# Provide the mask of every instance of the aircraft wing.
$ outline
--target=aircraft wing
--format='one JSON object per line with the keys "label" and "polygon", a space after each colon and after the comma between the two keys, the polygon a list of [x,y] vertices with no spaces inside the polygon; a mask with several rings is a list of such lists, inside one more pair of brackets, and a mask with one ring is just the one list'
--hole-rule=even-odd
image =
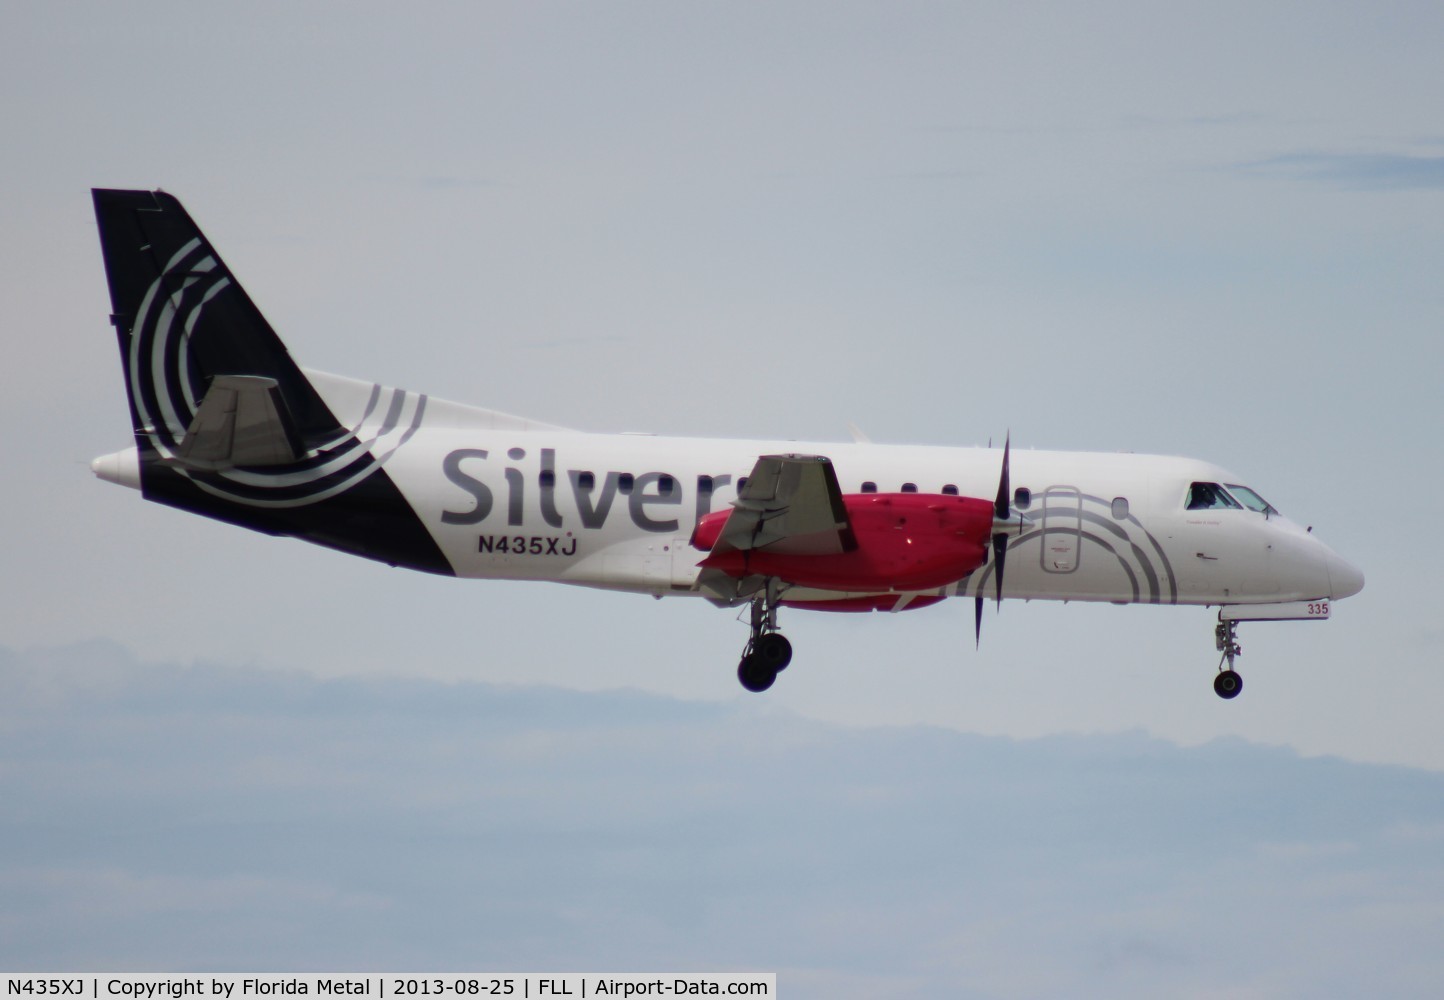
{"label": "aircraft wing", "polygon": [[712,551],[767,548],[771,552],[782,554],[832,555],[850,551],[856,547],[842,495],[831,461],[823,456],[799,455],[760,456],[741,491]]}
{"label": "aircraft wing", "polygon": [[761,455],[739,493],[713,550],[760,548],[790,556],[834,556],[856,548],[838,480],[830,459],[821,455]]}
{"label": "aircraft wing", "polygon": [[[832,463],[826,456],[804,455],[761,455],[744,483],[710,551],[709,560],[729,552],[763,549],[773,553],[795,555],[834,555],[854,550],[857,546]],[[697,585],[727,604],[755,593],[765,584],[765,577],[744,574],[740,579],[704,562]]]}

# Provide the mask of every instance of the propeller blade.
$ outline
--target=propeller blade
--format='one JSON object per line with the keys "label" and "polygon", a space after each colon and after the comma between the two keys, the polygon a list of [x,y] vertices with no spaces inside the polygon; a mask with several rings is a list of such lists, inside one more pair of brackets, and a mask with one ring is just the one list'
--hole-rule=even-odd
{"label": "propeller blade", "polygon": [[1000,607],[1003,584],[1004,569],[1008,544],[1008,538],[1006,534],[999,533],[992,536],[992,541],[996,566],[995,581],[995,593],[997,604]]}
{"label": "propeller blade", "polygon": [[[1006,437],[999,486],[994,509],[996,521],[1007,522],[1011,515],[1010,452],[1010,441],[1011,435],[1010,430]],[[991,539],[995,569],[995,597],[999,608],[1001,603],[1005,562],[1008,545],[1008,536],[1004,531],[992,534]],[[975,601],[975,647],[980,647],[981,627],[985,600],[981,583]]]}
{"label": "propeller blade", "polygon": [[[1005,522],[1010,518],[1011,512],[1010,459],[1010,430],[1005,438],[1005,446],[998,492],[995,502],[995,518],[999,521]],[[992,545],[996,564],[995,593],[997,604],[1001,604],[1004,571],[1008,541],[1006,533],[999,532],[992,535]]]}
{"label": "propeller blade", "polygon": [[1001,520],[1008,520],[1011,510],[1010,463],[1010,431],[1005,441],[1005,446],[999,488],[995,503],[995,516]]}

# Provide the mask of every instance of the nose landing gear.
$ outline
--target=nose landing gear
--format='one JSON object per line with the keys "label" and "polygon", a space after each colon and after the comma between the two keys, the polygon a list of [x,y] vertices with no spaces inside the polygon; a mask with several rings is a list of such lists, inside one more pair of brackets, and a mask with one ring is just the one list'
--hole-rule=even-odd
{"label": "nose landing gear", "polygon": [[1214,681],[1214,690],[1219,697],[1227,700],[1235,698],[1241,692],[1243,684],[1242,678],[1234,669],[1235,658],[1243,652],[1236,635],[1237,622],[1232,620],[1219,622],[1215,629],[1216,648],[1222,653],[1218,673]]}
{"label": "nose landing gear", "polygon": [[738,666],[738,678],[743,687],[750,692],[759,693],[770,688],[775,681],[778,673],[788,666],[792,657],[791,642],[777,630],[777,607],[780,590],[776,580],[769,580],[763,591],[751,599],[751,634]]}

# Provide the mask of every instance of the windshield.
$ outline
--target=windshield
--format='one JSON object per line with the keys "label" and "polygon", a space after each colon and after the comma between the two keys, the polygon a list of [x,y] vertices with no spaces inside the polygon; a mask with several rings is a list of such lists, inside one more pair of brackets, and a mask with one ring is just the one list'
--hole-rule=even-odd
{"label": "windshield", "polygon": [[1186,503],[1187,510],[1197,510],[1235,508],[1241,506],[1216,483],[1193,482],[1190,487]]}
{"label": "windshield", "polygon": [[1278,514],[1277,510],[1253,490],[1245,486],[1228,484],[1227,488],[1237,500],[1250,510],[1266,514]]}

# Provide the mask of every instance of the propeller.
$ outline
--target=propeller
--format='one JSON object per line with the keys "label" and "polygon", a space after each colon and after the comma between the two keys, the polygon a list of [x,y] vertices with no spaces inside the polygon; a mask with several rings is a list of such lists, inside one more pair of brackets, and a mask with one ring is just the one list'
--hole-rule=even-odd
{"label": "propeller", "polygon": [[[1010,430],[1006,438],[999,487],[995,503],[995,528],[1008,521],[1011,513],[1010,458]],[[995,598],[998,608],[1001,604],[1004,571],[1008,544],[1008,534],[996,530],[991,537],[995,568]],[[981,626],[985,599],[980,589],[975,599],[975,648],[980,647]]]}
{"label": "propeller", "polygon": [[[998,494],[995,501],[995,528],[999,522],[1008,522],[1011,510],[1010,464],[1010,431],[1006,439]],[[992,540],[996,563],[995,591],[997,603],[1000,607],[1005,559],[1008,546],[1008,537],[1006,533],[994,531]]]}

